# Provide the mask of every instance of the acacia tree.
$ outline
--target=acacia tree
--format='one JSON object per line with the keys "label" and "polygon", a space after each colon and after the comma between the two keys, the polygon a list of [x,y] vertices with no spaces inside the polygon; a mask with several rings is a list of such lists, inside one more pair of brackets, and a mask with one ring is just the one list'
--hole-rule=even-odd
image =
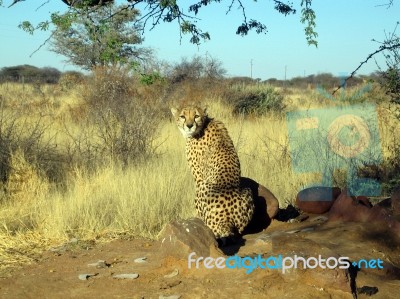
{"label": "acacia tree", "polygon": [[52,21],[56,28],[53,32],[50,42],[50,50],[67,57],[67,61],[84,69],[89,70],[97,66],[137,64],[139,60],[146,60],[152,54],[150,49],[136,46],[142,42],[139,31],[138,26],[135,22],[140,13],[136,10],[126,9],[126,6],[118,6],[110,3],[93,10],[86,7],[76,8],[61,15],[52,14]]}
{"label": "acacia tree", "polygon": [[[199,11],[206,6],[217,5],[222,5],[224,1],[218,0],[195,0],[187,7],[175,0],[123,0],[127,3],[125,8],[121,10],[138,9],[144,14],[136,20],[143,23],[142,31],[147,26],[153,28],[163,22],[178,22],[180,34],[188,34],[191,36],[190,41],[195,44],[199,44],[202,40],[206,40],[210,39],[210,34],[197,26],[196,22]],[[290,0],[278,1],[280,0],[271,0],[270,2],[277,12],[286,16],[294,14],[300,9],[301,15],[300,21],[305,25],[305,36],[308,44],[317,46],[316,19],[316,15],[312,7],[312,0],[299,0],[291,2]],[[242,11],[242,23],[236,28],[236,34],[244,36],[253,30],[259,33],[267,33],[267,28],[265,24],[248,16],[246,12],[246,5],[243,0],[231,0],[227,8],[227,14],[236,6]],[[61,0],[60,3],[66,3],[71,9],[88,8],[95,10],[103,6],[114,2],[114,0]],[[400,49],[400,44],[395,41],[394,45],[383,45],[376,51],[367,57],[366,61],[360,64],[348,78],[349,79],[359,70],[364,63],[377,54],[387,50]],[[44,21],[35,26],[28,22],[23,22],[20,26],[27,31],[32,32],[36,29],[46,29],[52,21]],[[395,0],[380,0],[383,6],[390,8],[393,4]],[[10,6],[27,0],[10,0]],[[72,22],[65,21],[64,26],[70,26]],[[0,0],[0,6],[4,1]],[[42,0],[44,5],[46,1]],[[52,14],[57,17],[57,14]]]}
{"label": "acacia tree", "polygon": [[[186,5],[180,3],[176,0],[124,0],[126,4],[117,14],[127,10],[139,10],[143,13],[141,17],[137,19],[137,23],[143,23],[142,31],[147,27],[153,28],[163,22],[178,22],[180,35],[186,34],[190,36],[190,42],[198,45],[203,41],[211,39],[210,33],[198,27],[197,23],[199,11],[206,6],[223,4],[221,0],[194,0],[192,4]],[[316,25],[315,21],[316,17],[314,10],[312,8],[312,0],[297,0],[296,7],[291,1],[285,1],[271,0],[271,9],[275,9],[277,12],[286,16],[296,14],[297,10],[301,9],[301,16],[300,20],[305,26],[305,34],[308,44],[317,46],[317,34],[315,30]],[[258,33],[267,33],[267,27],[264,23],[252,18],[247,15],[246,6],[241,0],[233,0],[226,6],[227,14],[234,8],[239,8],[242,13],[242,19],[239,23],[236,29],[236,34],[243,36],[247,35],[251,31],[255,31]],[[96,10],[111,3],[116,2],[113,0],[60,0],[72,9],[85,9]],[[29,21],[22,22],[20,27],[29,32],[33,32],[35,29],[46,30],[53,21],[53,17],[51,21],[43,21],[36,25],[32,25]],[[15,4],[27,0],[13,0],[9,7]],[[52,15],[59,18],[59,14],[55,13]],[[71,23],[65,22],[65,25],[71,25]],[[44,6],[46,1],[42,0]],[[4,0],[0,0],[0,5],[3,1]]]}
{"label": "acacia tree", "polygon": [[199,55],[195,55],[189,60],[186,58],[182,58],[180,62],[174,65],[169,72],[169,76],[173,83],[180,82],[186,80],[197,80],[201,78],[210,79],[219,79],[223,78],[226,73],[221,61],[215,58],[208,55],[205,58]]}

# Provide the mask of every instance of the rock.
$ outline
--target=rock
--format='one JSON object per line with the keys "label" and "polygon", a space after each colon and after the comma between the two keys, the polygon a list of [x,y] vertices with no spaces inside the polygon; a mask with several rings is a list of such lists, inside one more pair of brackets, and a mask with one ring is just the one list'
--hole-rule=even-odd
{"label": "rock", "polygon": [[368,197],[364,196],[358,196],[354,199],[359,203],[371,208],[372,206],[373,208],[373,206]]}
{"label": "rock", "polygon": [[289,219],[288,222],[291,223],[299,223],[304,221],[308,219],[309,217],[309,215],[305,214],[300,214],[300,215],[294,218]]}
{"label": "rock", "polygon": [[171,278],[177,276],[179,274],[179,270],[178,269],[174,269],[174,271],[169,274],[165,275],[164,274],[164,278]]}
{"label": "rock", "polygon": [[181,298],[181,295],[173,295],[167,296],[161,295],[160,294],[159,299],[177,299]]}
{"label": "rock", "polygon": [[[300,234],[301,230],[293,230],[293,234],[286,232],[282,234],[276,234],[272,236],[273,247],[271,256],[276,256],[281,255],[285,258],[292,258],[286,262],[287,268],[278,270],[282,275],[282,279],[288,283],[300,283],[315,286],[319,288],[330,288],[347,292],[350,290],[349,283],[346,273],[346,269],[341,269],[338,267],[331,269],[319,267],[315,267],[317,260],[322,259],[326,260],[331,257],[337,258],[341,256],[327,246],[321,246],[321,240],[317,239],[309,239],[315,237],[316,231],[307,232],[307,235]],[[313,259],[307,263],[313,267],[306,266],[303,261],[299,260],[296,264],[295,260],[295,256],[303,258],[306,260]],[[307,296],[303,298],[309,298]]]}
{"label": "rock", "polygon": [[315,230],[315,227],[308,227],[301,229],[301,232],[311,232]]}
{"label": "rock", "polygon": [[219,256],[223,254],[218,248],[218,244],[211,230],[198,218],[192,218],[185,220],[177,220],[166,225],[159,235],[158,239],[161,241],[161,251],[164,256],[173,256],[179,259],[186,259],[190,253],[195,252],[197,256],[201,256],[205,257],[212,256]]}
{"label": "rock", "polygon": [[[300,275],[299,280],[306,284],[311,285],[315,285],[319,287],[324,289],[331,288],[338,289],[346,292],[350,292],[350,287],[347,274],[345,269],[341,269],[337,268],[333,269],[323,269],[319,267],[313,269],[306,269],[304,272],[300,271]],[[324,257],[329,259],[329,256]]]}
{"label": "rock", "polygon": [[316,216],[308,220],[311,222],[326,222],[328,219],[328,217],[320,215],[318,216]]}
{"label": "rock", "polygon": [[296,197],[296,204],[299,209],[307,213],[316,214],[322,214],[328,212],[331,207],[336,199],[341,193],[341,189],[337,187],[311,187],[300,191]]}
{"label": "rock", "polygon": [[161,282],[160,286],[160,290],[165,290],[173,288],[181,284],[183,282],[180,280],[170,280],[172,281],[164,282],[166,281]]}
{"label": "rock", "polygon": [[135,279],[139,277],[139,274],[135,273],[131,273],[129,274],[117,274],[112,276],[113,278],[118,279]]}
{"label": "rock", "polygon": [[64,244],[56,247],[52,247],[48,250],[59,255],[61,255],[61,253],[63,253],[67,251],[67,246]]}
{"label": "rock", "polygon": [[347,194],[347,190],[344,190],[335,202],[330,210],[328,215],[329,221],[359,222],[366,223],[366,222],[384,225],[397,235],[400,236],[400,221],[396,220],[391,211],[381,206],[377,205],[372,207],[366,206],[363,202],[359,201],[356,197],[352,197]]}
{"label": "rock", "polygon": [[245,177],[241,177],[240,184],[240,188],[250,188],[252,192],[255,208],[255,212],[251,221],[245,230],[244,234],[254,233],[262,231],[270,225],[271,221],[276,215],[278,211],[279,207],[279,202],[275,196],[265,187],[261,185],[255,181],[249,178]]}
{"label": "rock", "polygon": [[345,189],[336,200],[332,206],[329,212],[329,221],[341,220],[348,222],[368,222],[377,221],[384,222],[390,220],[390,216],[388,210],[377,205],[372,207],[368,204],[366,205],[364,201],[360,201],[357,197],[352,197],[347,194],[347,190]]}
{"label": "rock", "polygon": [[[272,235],[268,234],[264,234],[259,236],[255,239],[255,243],[260,245],[264,246],[264,247],[272,244]],[[269,250],[264,249],[267,251]]]}
{"label": "rock", "polygon": [[98,275],[98,273],[90,274],[86,274],[87,273],[83,274],[79,274],[78,277],[80,280],[87,280],[91,277]]}
{"label": "rock", "polygon": [[101,268],[106,268],[110,267],[110,264],[107,263],[103,260],[98,260],[97,262],[88,264],[88,266],[92,267]]}
{"label": "rock", "polygon": [[272,249],[272,235],[270,234],[262,234],[257,237],[257,238],[253,239],[253,238],[246,240],[245,246],[240,247],[240,256],[252,256],[255,254],[261,254],[261,255],[271,251]]}
{"label": "rock", "polygon": [[291,230],[285,232],[288,234],[294,234],[300,232],[300,230],[298,229],[294,229],[296,230]]}
{"label": "rock", "polygon": [[257,198],[255,198],[255,202],[256,206],[259,201],[263,202],[265,200],[266,204],[266,208],[268,216],[272,219],[275,217],[278,211],[279,207],[279,202],[278,200],[271,191],[262,185],[258,184],[258,194],[256,194]]}
{"label": "rock", "polygon": [[398,219],[400,219],[400,186],[395,188],[394,189],[390,198],[386,198],[375,205],[381,207],[386,208],[391,210],[394,216],[397,216]]}
{"label": "rock", "polygon": [[392,208],[392,203],[391,198],[386,198],[382,200],[375,205],[385,208],[390,209]]}
{"label": "rock", "polygon": [[357,293],[360,294],[366,294],[367,296],[371,296],[377,293],[378,293],[378,288],[376,287],[364,286],[360,288],[357,288]]}
{"label": "rock", "polygon": [[146,263],[147,261],[147,257],[139,257],[141,258],[137,258],[133,261],[136,263]]}

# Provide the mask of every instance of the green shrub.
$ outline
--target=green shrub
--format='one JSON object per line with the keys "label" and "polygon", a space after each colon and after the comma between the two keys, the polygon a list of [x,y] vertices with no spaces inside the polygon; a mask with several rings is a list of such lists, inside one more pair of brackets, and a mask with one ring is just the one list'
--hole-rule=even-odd
{"label": "green shrub", "polygon": [[268,86],[263,85],[263,86],[239,88],[230,93],[229,98],[225,99],[233,105],[233,112],[236,114],[246,114],[261,115],[265,114],[269,112],[281,112],[285,107],[283,101],[284,97],[274,88],[272,86]]}
{"label": "green shrub", "polygon": [[140,83],[146,85],[152,85],[156,83],[157,82],[162,82],[166,79],[158,72],[151,72],[153,73],[146,74],[142,74],[140,77]]}

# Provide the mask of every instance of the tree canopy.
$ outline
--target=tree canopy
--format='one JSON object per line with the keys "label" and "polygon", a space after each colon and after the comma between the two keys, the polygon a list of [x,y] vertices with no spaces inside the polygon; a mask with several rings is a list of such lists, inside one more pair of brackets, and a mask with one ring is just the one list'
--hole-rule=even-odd
{"label": "tree canopy", "polygon": [[66,57],[69,62],[84,69],[90,70],[97,66],[135,64],[140,60],[144,60],[149,57],[151,53],[150,49],[138,47],[142,40],[136,20],[139,15],[139,11],[132,9],[127,9],[126,5],[116,6],[111,2],[94,10],[90,9],[76,9],[61,15],[52,15],[52,20],[56,27],[54,31],[50,42],[51,46],[51,50]]}
{"label": "tree canopy", "polygon": [[19,66],[4,67],[0,69],[0,82],[20,82],[22,81],[26,83],[38,82],[47,83],[57,83],[61,75],[60,71],[54,68],[50,67],[46,67],[40,68],[30,65],[17,65]]}
{"label": "tree canopy", "polygon": [[[120,11],[129,10],[140,10],[143,14],[136,21],[143,24],[143,31],[146,26],[153,28],[163,22],[178,22],[180,34],[187,34],[191,36],[190,41],[195,44],[200,44],[202,41],[210,39],[210,33],[197,26],[198,14],[201,9],[207,6],[216,5],[222,5],[224,1],[218,0],[195,0],[187,7],[175,0],[124,0],[126,6]],[[312,7],[312,0],[282,1],[276,0],[272,0],[271,3],[273,9],[286,16],[296,14],[299,10],[301,14],[300,22],[304,24],[304,32],[308,44],[318,46],[316,27],[316,14]],[[266,24],[247,15],[246,4],[241,0],[231,0],[227,8],[227,14],[231,11],[233,7],[238,7],[242,12],[242,19],[239,23],[236,29],[236,34],[243,36],[254,30],[258,33],[267,33],[267,28]],[[110,3],[114,3],[114,0],[56,0],[69,6],[71,10],[84,8],[94,10]],[[21,23],[21,27],[27,31],[32,32],[36,29],[47,29],[52,21],[44,21],[34,26],[28,21]],[[389,7],[393,5],[394,0],[381,0],[383,5]],[[10,0],[9,7],[27,0]],[[58,13],[52,13],[52,20],[57,17]],[[65,26],[72,25],[66,19]],[[49,1],[42,0],[42,5]],[[4,1],[0,0],[0,6]]]}
{"label": "tree canopy", "polygon": [[[222,0],[192,0],[193,2],[184,5],[176,0],[124,0],[125,6],[106,18],[111,18],[116,15],[125,13],[127,11],[135,11],[139,10],[141,13],[134,22],[134,26],[140,26],[142,33],[147,27],[153,28],[164,22],[170,23],[174,22],[178,24],[179,31],[181,38],[183,34],[189,35],[191,42],[198,45],[202,42],[211,38],[210,33],[197,26],[198,14],[204,7],[209,6],[226,5],[226,10],[228,14],[234,7],[238,7],[241,11],[242,18],[238,23],[236,30],[236,34],[243,36],[247,35],[251,31],[258,33],[267,33],[267,27],[265,23],[259,20],[254,19],[249,16],[246,9],[247,4],[242,0],[231,0],[227,6]],[[59,13],[55,12],[51,14],[51,19],[34,25],[27,21],[21,22],[20,27],[31,33],[38,29],[41,30],[47,30],[51,23],[66,30],[79,21],[81,15],[87,12],[92,12],[97,10],[101,10],[104,6],[114,2],[114,0],[53,0],[60,2],[60,5],[67,5],[69,8],[68,13],[63,15]],[[299,11],[301,15],[300,21],[304,26],[305,37],[308,44],[318,46],[318,35],[316,31],[316,15],[313,9],[313,4],[312,0],[300,0],[294,1],[286,0],[282,1],[276,0],[270,0],[271,8],[283,15],[287,16],[295,14]],[[383,53],[386,59],[396,53],[400,47],[398,36],[394,35],[390,41],[385,40],[379,48],[368,56],[352,73],[349,78],[350,78],[359,70],[361,66],[378,53]],[[393,4],[395,0],[379,0],[382,2],[376,6],[387,6],[389,9]],[[394,75],[391,76],[397,84],[399,68],[396,60]],[[27,0],[9,0],[9,7]],[[43,7],[49,0],[40,0],[38,5]],[[0,6],[6,1],[0,0]],[[394,69],[390,65],[389,61],[388,69]]]}
{"label": "tree canopy", "polygon": [[[194,1],[187,7],[175,0],[124,0],[125,6],[115,13],[122,13],[127,10],[139,10],[142,14],[136,21],[137,24],[143,24],[142,30],[149,27],[151,29],[163,22],[171,23],[176,22],[179,28],[179,32],[181,36],[185,34],[190,36],[190,42],[197,45],[206,40],[211,39],[211,34],[207,31],[205,31],[197,25],[199,11],[206,6],[217,5],[223,5],[222,0],[202,0]],[[316,16],[312,6],[312,0],[299,0],[294,3],[286,1],[271,0],[271,8],[286,16],[295,14],[300,10],[301,16],[300,20],[304,25],[305,36],[308,44],[317,46],[316,20]],[[254,19],[247,14],[246,5],[242,0],[232,0],[226,8],[228,14],[234,7],[238,7],[242,13],[242,20],[238,22],[236,29],[236,34],[243,36],[247,35],[250,31],[254,31],[258,34],[267,32],[267,26],[259,20]],[[96,10],[104,6],[116,2],[113,0],[61,0],[60,5],[63,3],[69,6],[70,11]],[[20,27],[31,33],[36,29],[45,30],[49,28],[50,23],[54,23],[54,20],[60,20],[60,13],[53,13],[50,21],[44,21],[34,25],[27,21],[22,22]],[[71,26],[72,23],[70,19],[62,19],[64,22],[64,26]],[[23,0],[13,0],[11,6]],[[45,5],[45,0],[43,1],[42,5]]]}

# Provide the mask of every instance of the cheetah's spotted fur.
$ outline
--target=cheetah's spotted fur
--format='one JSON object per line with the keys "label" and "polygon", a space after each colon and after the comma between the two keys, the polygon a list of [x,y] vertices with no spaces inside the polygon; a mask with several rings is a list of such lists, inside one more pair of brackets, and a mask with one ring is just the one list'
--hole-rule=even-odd
{"label": "cheetah's spotted fur", "polygon": [[195,180],[196,189],[195,206],[198,214],[213,232],[216,238],[224,238],[232,236],[237,232],[242,233],[254,214],[254,206],[251,189],[240,189],[240,163],[232,141],[223,123],[208,117],[206,110],[193,106],[188,106],[179,110],[172,108],[171,110],[176,120],[178,127],[186,139],[186,154],[189,165]]}

